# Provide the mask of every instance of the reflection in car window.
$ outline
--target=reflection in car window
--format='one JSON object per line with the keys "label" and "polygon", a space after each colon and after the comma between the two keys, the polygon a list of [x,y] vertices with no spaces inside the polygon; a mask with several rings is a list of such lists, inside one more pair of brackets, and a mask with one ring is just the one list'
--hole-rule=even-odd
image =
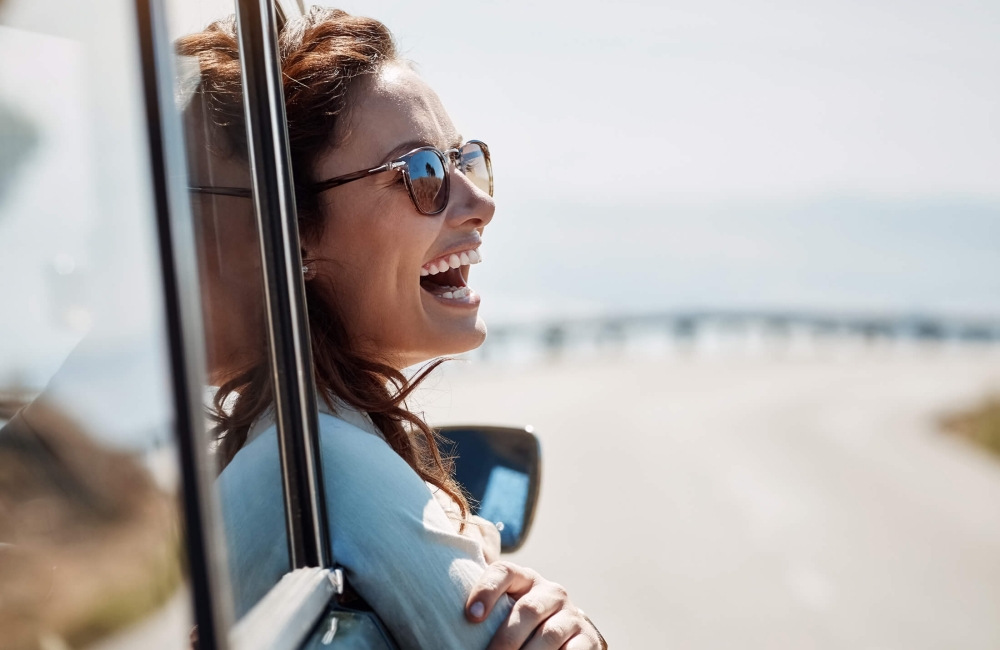
{"label": "reflection in car window", "polygon": [[[177,93],[187,155],[189,195],[198,256],[207,367],[205,397],[212,435],[212,452],[219,472],[252,437],[256,418],[243,418],[233,409],[238,397],[246,403],[270,399],[271,379],[264,316],[264,297],[258,228],[250,193],[251,181],[238,50],[212,48],[215,20],[227,25],[233,23],[233,4],[174,0],[172,5],[178,75]],[[250,584],[252,593],[262,596],[291,568],[288,556],[276,438],[257,441],[254,448],[270,447],[253,480],[267,483],[274,502],[256,522],[261,526],[253,534],[269,539],[266,558],[248,557],[234,548],[228,553],[230,580],[236,593],[246,593]],[[245,513],[226,508],[233,499],[220,498],[225,539],[231,546],[244,530]],[[257,600],[236,599],[236,617],[242,616]],[[239,491],[247,486],[219,483],[220,489]],[[242,389],[249,380],[259,389],[253,393]]]}
{"label": "reflection in car window", "polygon": [[11,0],[0,6],[0,135],[0,287],[4,314],[0,321],[0,634],[4,648],[77,647],[123,635],[144,647],[184,647],[192,624],[183,560],[178,493],[180,476],[175,445],[159,263],[155,239],[134,11],[128,3],[39,2]]}

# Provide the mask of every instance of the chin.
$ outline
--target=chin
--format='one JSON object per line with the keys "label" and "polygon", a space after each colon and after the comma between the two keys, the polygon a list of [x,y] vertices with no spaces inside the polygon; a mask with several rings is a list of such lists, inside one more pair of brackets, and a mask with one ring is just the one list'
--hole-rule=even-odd
{"label": "chin", "polygon": [[485,341],[487,337],[487,327],[485,321],[481,318],[477,316],[475,326],[474,342],[466,349],[462,352],[467,352],[479,348]]}
{"label": "chin", "polygon": [[408,366],[417,365],[438,357],[458,355],[471,351],[480,347],[486,339],[487,331],[485,322],[477,316],[472,323],[464,324],[457,328],[454,324],[437,332],[432,344],[426,347],[424,352],[410,355]]}
{"label": "chin", "polygon": [[437,356],[454,355],[465,353],[480,347],[486,339],[487,333],[485,322],[476,315],[471,323],[463,323],[461,327],[452,329],[438,347],[442,350]]}

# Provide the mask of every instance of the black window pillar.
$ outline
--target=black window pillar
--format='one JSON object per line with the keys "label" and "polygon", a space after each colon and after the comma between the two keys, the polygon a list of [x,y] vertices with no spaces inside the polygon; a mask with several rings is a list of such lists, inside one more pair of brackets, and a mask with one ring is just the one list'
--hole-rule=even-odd
{"label": "black window pillar", "polygon": [[294,568],[309,566],[330,567],[331,559],[319,457],[317,405],[294,194],[293,189],[280,65],[277,47],[276,9],[270,0],[237,0],[237,15],[254,201],[259,224],[265,288],[267,329],[272,360],[273,380],[290,556]]}
{"label": "black window pillar", "polygon": [[174,101],[174,51],[166,32],[166,18],[162,0],[135,0],[150,162],[152,195],[156,219],[169,357],[170,385],[181,474],[186,554],[199,650],[226,650],[232,610],[219,513],[212,484],[214,475],[209,461],[203,397],[205,362],[204,337],[194,231],[187,191],[187,173],[181,125]]}

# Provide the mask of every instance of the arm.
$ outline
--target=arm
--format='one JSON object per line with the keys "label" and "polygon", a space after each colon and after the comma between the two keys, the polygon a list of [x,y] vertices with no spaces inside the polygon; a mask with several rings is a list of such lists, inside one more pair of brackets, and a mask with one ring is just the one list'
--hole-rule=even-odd
{"label": "arm", "polygon": [[[477,515],[470,515],[462,534],[476,540],[480,543],[487,566],[500,559],[501,549],[501,538],[495,524]],[[436,487],[428,484],[432,493],[445,512],[449,519],[457,523],[461,518],[460,508],[457,503],[443,491]]]}
{"label": "arm", "polygon": [[503,597],[484,622],[470,622],[463,613],[466,600],[486,568],[481,541],[461,534],[426,484],[383,440],[329,415],[321,415],[321,451],[334,559],[343,567],[352,586],[374,609],[402,648],[470,649],[485,648],[511,609],[510,599]]}

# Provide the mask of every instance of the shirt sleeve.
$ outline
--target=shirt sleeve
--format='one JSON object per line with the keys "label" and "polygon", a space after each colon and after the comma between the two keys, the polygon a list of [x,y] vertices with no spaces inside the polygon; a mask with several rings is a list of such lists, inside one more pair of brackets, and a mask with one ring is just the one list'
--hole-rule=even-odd
{"label": "shirt sleeve", "polygon": [[427,648],[465,650],[485,648],[503,620],[508,616],[513,602],[504,595],[486,621],[476,624],[467,621],[464,614],[467,596],[486,568],[481,542],[474,536],[462,535],[427,485],[385,441],[336,418],[321,413],[321,453],[334,560],[343,567],[350,585],[370,604],[403,650]]}

